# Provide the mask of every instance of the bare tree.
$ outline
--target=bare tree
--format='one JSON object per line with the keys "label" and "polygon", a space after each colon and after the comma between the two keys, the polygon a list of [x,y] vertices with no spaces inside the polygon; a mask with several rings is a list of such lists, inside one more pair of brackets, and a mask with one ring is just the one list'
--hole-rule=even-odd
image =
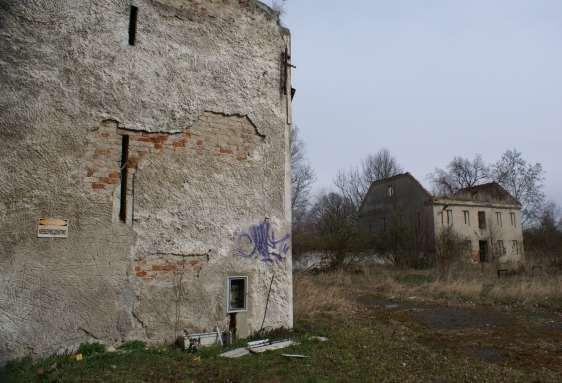
{"label": "bare tree", "polygon": [[543,183],[544,179],[544,172],[541,163],[530,164],[523,158],[522,153],[514,149],[506,151],[502,156],[491,168],[490,178],[497,182],[514,196],[523,206],[523,223],[528,225],[534,223],[538,218],[544,203]]}
{"label": "bare tree", "polygon": [[335,186],[342,196],[349,200],[356,209],[358,209],[372,182],[390,177],[402,172],[402,169],[396,160],[387,149],[383,149],[375,154],[369,155],[361,161],[359,166],[353,167],[348,170],[339,170],[334,181]]}
{"label": "bare tree", "polygon": [[472,160],[460,157],[456,157],[447,165],[446,170],[437,168],[429,177],[433,185],[434,193],[438,195],[451,195],[463,188],[475,186],[488,180],[490,171],[488,166],[485,164],[481,155],[477,154]]}
{"label": "bare tree", "polygon": [[373,155],[369,155],[362,161],[361,166],[363,176],[370,186],[370,184],[375,181],[385,179],[400,173],[403,171],[401,167],[396,160],[387,149],[383,149]]}
{"label": "bare tree", "polygon": [[356,224],[356,211],[350,200],[337,193],[330,192],[320,194],[310,212],[310,219],[316,234],[322,244],[323,250],[327,250],[331,252],[333,256],[333,266],[337,266],[341,265],[346,252],[354,248],[354,239],[357,235]]}
{"label": "bare tree", "polygon": [[291,180],[292,192],[291,201],[293,220],[294,224],[302,221],[309,204],[310,192],[313,185],[316,179],[315,173],[308,161],[306,157],[306,149],[303,140],[300,138],[298,128],[296,127],[291,129],[290,143],[291,155]]}

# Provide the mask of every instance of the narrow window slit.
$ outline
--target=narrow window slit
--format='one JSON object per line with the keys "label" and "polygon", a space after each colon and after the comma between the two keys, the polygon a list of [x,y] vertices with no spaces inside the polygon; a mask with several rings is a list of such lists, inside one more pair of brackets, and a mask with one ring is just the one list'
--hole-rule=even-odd
{"label": "narrow window slit", "polygon": [[135,45],[137,22],[138,8],[135,6],[131,6],[130,9],[129,30],[129,45]]}
{"label": "narrow window slit", "polygon": [[120,178],[121,182],[120,193],[120,206],[119,217],[122,222],[126,222],[127,218],[127,191],[128,169],[128,163],[129,139],[129,135],[123,135],[122,138],[121,164],[120,168],[121,170]]}

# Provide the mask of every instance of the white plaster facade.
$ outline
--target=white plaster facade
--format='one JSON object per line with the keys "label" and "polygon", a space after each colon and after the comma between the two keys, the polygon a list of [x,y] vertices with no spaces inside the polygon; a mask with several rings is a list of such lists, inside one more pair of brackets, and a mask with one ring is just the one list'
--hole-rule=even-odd
{"label": "white plaster facade", "polygon": [[[0,363],[15,357],[47,355],[75,348],[83,342],[117,343],[135,339],[151,342],[171,342],[181,331],[200,332],[229,329],[233,323],[239,337],[264,328],[291,327],[293,323],[289,138],[291,119],[290,35],[273,10],[256,0],[99,0],[84,2],[72,0],[2,1],[0,21],[0,230]],[[227,309],[227,278],[240,275],[247,279],[246,306],[233,321]],[[68,220],[67,238],[38,238],[37,221],[42,218]]]}

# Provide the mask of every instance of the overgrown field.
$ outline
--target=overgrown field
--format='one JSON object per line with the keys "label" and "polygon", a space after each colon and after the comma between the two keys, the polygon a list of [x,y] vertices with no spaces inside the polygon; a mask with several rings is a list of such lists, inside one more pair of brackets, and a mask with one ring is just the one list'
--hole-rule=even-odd
{"label": "overgrown field", "polygon": [[[193,355],[168,346],[148,348],[139,343],[128,344],[111,353],[103,351],[103,347],[89,345],[82,348],[84,359],[78,362],[69,356],[51,358],[34,363],[28,360],[11,363],[1,372],[0,381],[15,382],[51,381],[78,382],[411,382],[484,382],[558,382],[562,380],[562,343],[561,278],[546,278],[514,277],[498,280],[482,274],[466,275],[462,278],[438,278],[430,271],[404,271],[387,268],[357,270],[353,272],[336,272],[295,276],[295,330],[268,334],[273,338],[293,338],[300,344],[288,349],[224,360],[217,355],[223,351],[213,347]],[[301,354],[309,358],[298,359],[283,357],[282,353]],[[329,340],[325,342],[318,341],[312,336],[326,336]]]}

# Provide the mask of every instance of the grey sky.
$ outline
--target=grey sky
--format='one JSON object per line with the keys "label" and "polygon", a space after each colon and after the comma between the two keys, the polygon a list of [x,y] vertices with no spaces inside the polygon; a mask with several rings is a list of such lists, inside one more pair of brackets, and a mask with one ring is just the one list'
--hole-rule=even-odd
{"label": "grey sky", "polygon": [[562,149],[562,0],[484,0],[457,1],[387,0],[336,1],[288,0],[284,22],[292,31],[293,40],[294,86],[297,90],[293,115],[307,144],[309,158],[318,175],[317,189],[330,186],[337,170],[357,163],[365,155],[386,147],[397,157],[402,166],[427,185],[426,175],[437,166],[442,167],[456,155],[472,157],[476,153],[482,154],[487,162],[494,161],[508,148],[518,148],[529,161],[542,163],[546,171],[546,196],[562,205],[562,173],[559,168]]}

